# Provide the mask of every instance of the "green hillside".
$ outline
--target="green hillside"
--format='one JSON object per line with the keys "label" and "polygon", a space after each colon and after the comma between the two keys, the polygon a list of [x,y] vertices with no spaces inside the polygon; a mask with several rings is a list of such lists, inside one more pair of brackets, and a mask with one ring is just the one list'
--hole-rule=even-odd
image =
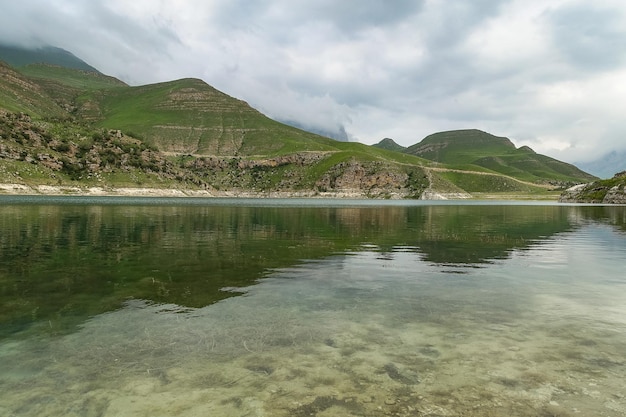
{"label": "green hillside", "polygon": [[437,133],[428,136],[418,143],[407,148],[404,152],[454,167],[469,170],[480,170],[486,172],[498,173],[524,181],[536,183],[547,183],[565,185],[593,180],[595,177],[582,171],[573,165],[562,162],[544,155],[537,154],[530,148],[526,146],[518,148],[507,138],[495,136],[479,130],[457,130]]}
{"label": "green hillside", "polygon": [[304,196],[323,195],[387,198],[419,198],[425,191],[430,196],[455,196],[485,193],[502,193],[544,196],[550,183],[553,188],[593,178],[572,166],[535,153],[529,148],[516,149],[510,141],[476,130],[437,133],[406,149],[388,138],[373,146],[330,139],[272,120],[242,101],[217,90],[200,79],[185,79],[134,87],[99,72],[50,64],[43,55],[40,63],[28,63],[18,68],[0,63],[0,183],[89,187],[141,187],[200,190],[212,193],[293,193]]}
{"label": "green hillside", "polygon": [[57,47],[47,46],[35,48],[27,48],[18,46],[6,45],[0,45],[0,59],[12,66],[18,68],[29,64],[44,63],[51,65],[67,68],[93,72],[98,74],[98,70],[78,58],[70,52]]}
{"label": "green hillside", "polygon": [[455,165],[471,164],[480,158],[491,156],[497,156],[508,155],[514,153],[516,149],[514,145],[509,139],[502,137],[498,137],[479,130],[471,129],[473,130],[461,130],[441,132],[430,135],[425,138],[420,142],[405,149],[405,153],[416,155],[434,161]]}
{"label": "green hillside", "polygon": [[[86,92],[123,86],[127,85],[116,78],[104,75],[98,72],[67,68],[45,63],[29,64],[20,68],[15,68],[0,60],[0,107],[17,112],[23,112],[37,118],[65,118],[72,117],[76,109],[77,98]],[[1,54],[0,58],[5,58]]]}
{"label": "green hillside", "polygon": [[19,72],[42,89],[61,107],[67,112],[73,115],[78,111],[76,106],[78,97],[88,92],[96,90],[108,89],[116,87],[127,86],[126,84],[116,78],[104,75],[98,72],[72,69],[46,64],[30,64],[18,69]]}
{"label": "green hillside", "polygon": [[0,61],[0,107],[13,112],[22,112],[38,118],[49,117],[68,117],[67,111],[58,105],[58,103],[39,85],[6,64]]}
{"label": "green hillside", "polygon": [[406,148],[396,143],[393,139],[389,138],[384,138],[384,139],[379,142],[379,143],[372,145],[373,146],[378,148],[383,149],[399,152],[403,152]]}
{"label": "green hillside", "polygon": [[74,69],[43,63],[34,63],[16,69],[21,73],[36,82],[41,82],[45,81],[54,82],[69,87],[81,90],[92,90],[110,88],[114,87],[127,86],[127,84],[113,77],[102,74],[98,72]]}
{"label": "green hillside", "polygon": [[115,79],[101,74],[43,64],[31,64],[17,70],[2,64],[2,90],[0,108],[0,134],[3,140],[0,155],[0,183],[14,183],[30,185],[61,185],[91,187],[137,187],[194,189],[215,192],[303,192],[307,194],[347,192],[373,197],[407,196],[418,197],[428,185],[422,159],[357,143],[340,142],[285,125],[268,118],[242,101],[229,96],[196,79],[186,79],[131,88]]}
{"label": "green hillside", "polygon": [[[97,108],[96,126],[119,129],[137,136],[166,152],[200,155],[275,155],[307,150],[312,151],[332,151],[335,141],[312,134],[280,123],[268,118],[242,101],[229,96],[215,89],[199,79],[184,79],[136,87],[126,87],[88,93],[78,98],[79,107],[86,107],[92,114]],[[85,117],[93,117],[86,112]]]}

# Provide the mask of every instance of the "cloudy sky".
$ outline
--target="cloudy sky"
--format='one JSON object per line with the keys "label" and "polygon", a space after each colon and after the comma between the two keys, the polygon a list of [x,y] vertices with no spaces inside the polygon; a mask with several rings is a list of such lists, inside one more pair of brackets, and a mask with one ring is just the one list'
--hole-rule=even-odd
{"label": "cloudy sky", "polygon": [[444,130],[475,128],[511,138],[517,146],[528,145],[539,152],[570,162],[585,162],[612,150],[626,150],[626,1],[620,0],[132,0],[0,0],[0,42],[34,46],[48,44],[66,49],[103,72],[137,85],[194,76],[280,120],[294,120],[311,127],[336,130],[343,125],[353,140],[373,144],[388,136],[405,146],[419,142],[425,135]]}

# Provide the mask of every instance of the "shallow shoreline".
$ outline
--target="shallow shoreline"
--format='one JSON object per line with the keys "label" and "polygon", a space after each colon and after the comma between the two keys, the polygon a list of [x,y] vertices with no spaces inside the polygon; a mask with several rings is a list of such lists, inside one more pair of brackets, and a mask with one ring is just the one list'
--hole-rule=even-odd
{"label": "shallow shoreline", "polygon": [[[226,191],[214,190],[137,187],[123,187],[115,188],[111,187],[54,185],[29,185],[13,183],[0,183],[0,195],[30,195],[53,196],[88,196],[137,197],[179,197],[214,198],[300,198],[343,199],[394,200],[402,200],[407,198],[400,194],[393,194],[386,198],[379,198],[371,197],[359,190],[347,190],[331,192],[301,191],[285,191],[257,192],[246,190],[230,190]],[[477,193],[473,195],[465,193],[442,193],[426,190],[419,200],[520,200],[557,201],[558,196],[546,195],[534,195],[486,193]]]}
{"label": "shallow shoreline", "polygon": [[[191,189],[177,189],[142,187],[94,187],[37,185],[32,185],[0,183],[0,195],[37,195],[60,196],[105,196],[152,197],[189,197],[212,198],[317,198],[374,199],[359,191],[317,192],[312,191],[258,192],[243,190],[230,190],[226,191]],[[402,195],[392,195],[390,199],[403,199]]]}

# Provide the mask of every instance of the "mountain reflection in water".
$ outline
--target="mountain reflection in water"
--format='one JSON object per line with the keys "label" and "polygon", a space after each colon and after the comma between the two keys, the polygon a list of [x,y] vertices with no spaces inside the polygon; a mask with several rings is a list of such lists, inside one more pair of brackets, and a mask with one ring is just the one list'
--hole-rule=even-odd
{"label": "mountain reflection in water", "polygon": [[304,260],[322,259],[334,254],[373,248],[380,253],[392,253],[398,248],[418,252],[424,261],[456,267],[474,267],[507,257],[511,251],[530,247],[556,234],[570,230],[589,220],[606,222],[624,230],[623,212],[610,207],[584,207],[509,205],[442,205],[362,207],[314,207],[194,206],[60,205],[3,205],[0,217],[0,269],[3,285],[0,295],[6,308],[0,314],[1,336],[21,329],[36,321],[49,321],[51,329],[61,329],[86,317],[118,308],[125,299],[134,298],[200,308],[238,293],[221,288],[249,286],[274,269],[295,265]]}
{"label": "mountain reflection in water", "polygon": [[313,206],[282,206],[222,201],[217,204],[144,204],[4,203],[0,215],[0,414],[27,416],[82,415],[136,415],[409,416],[462,415],[485,416],[590,415],[625,416],[626,369],[626,279],[622,273],[626,247],[625,208],[526,204],[355,204],[320,202]]}

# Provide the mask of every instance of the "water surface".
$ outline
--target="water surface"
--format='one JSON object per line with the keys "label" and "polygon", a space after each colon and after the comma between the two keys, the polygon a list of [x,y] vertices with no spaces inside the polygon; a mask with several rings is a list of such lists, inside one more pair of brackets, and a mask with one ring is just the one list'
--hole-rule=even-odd
{"label": "water surface", "polygon": [[1,198],[0,210],[0,415],[15,416],[311,416],[527,416],[626,416],[626,278],[623,265],[626,253],[626,208],[614,207],[486,203],[435,205],[415,202],[307,201],[226,200],[79,199]]}

